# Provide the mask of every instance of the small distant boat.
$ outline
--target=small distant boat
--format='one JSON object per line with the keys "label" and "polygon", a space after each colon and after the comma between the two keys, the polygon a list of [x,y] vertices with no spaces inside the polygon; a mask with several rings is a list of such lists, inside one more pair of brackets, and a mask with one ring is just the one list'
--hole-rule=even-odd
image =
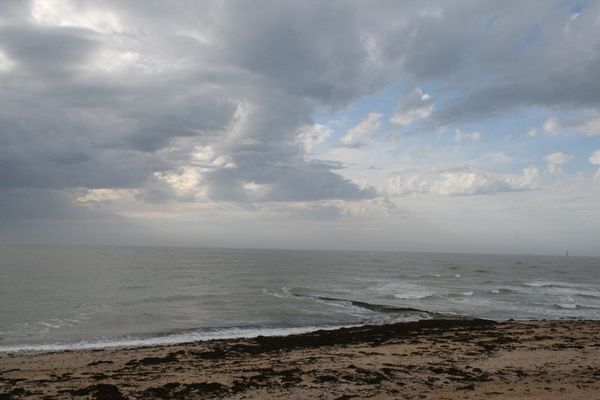
{"label": "small distant boat", "polygon": [[569,257],[569,252],[570,251],[566,250],[566,257]]}

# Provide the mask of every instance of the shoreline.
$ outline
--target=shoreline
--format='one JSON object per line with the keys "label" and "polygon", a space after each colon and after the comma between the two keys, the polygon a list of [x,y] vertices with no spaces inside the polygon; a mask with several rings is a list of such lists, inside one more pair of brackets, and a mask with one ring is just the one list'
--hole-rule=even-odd
{"label": "shoreline", "polygon": [[397,325],[401,325],[424,321],[470,321],[475,320],[501,322],[487,319],[458,315],[447,315],[416,310],[415,311],[429,314],[432,318],[398,320],[394,322],[374,321],[344,325],[323,325],[283,327],[239,327],[204,329],[189,329],[143,336],[127,336],[120,338],[103,338],[96,341],[88,341],[84,340],[68,342],[56,342],[52,343],[8,345],[0,346],[0,357],[7,356],[29,355],[68,352],[109,350],[130,349],[138,349],[209,342],[223,340],[252,339],[259,337],[281,337],[311,334],[315,332],[334,331],[367,327],[373,327]]}
{"label": "shoreline", "polygon": [[591,398],[600,391],[600,321],[575,320],[496,321],[477,319],[433,319],[382,325],[366,325],[282,336],[263,336],[138,347],[126,347],[39,353],[0,354],[0,399],[67,398],[109,399],[146,398],[154,399],[201,398],[312,398],[345,399],[375,396],[379,398],[418,398],[425,393],[427,398],[529,398]]}

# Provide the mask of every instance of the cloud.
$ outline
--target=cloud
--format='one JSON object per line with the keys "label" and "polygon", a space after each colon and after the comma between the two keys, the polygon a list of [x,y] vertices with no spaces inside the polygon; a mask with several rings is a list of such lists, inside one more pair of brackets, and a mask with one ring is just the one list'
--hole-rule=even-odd
{"label": "cloud", "polygon": [[509,156],[504,153],[505,152],[499,151],[501,152],[495,152],[489,155],[487,158],[490,161],[497,164],[508,164],[513,162],[515,160]]}
{"label": "cloud", "polygon": [[[598,149],[588,158],[589,162],[593,165],[600,165],[600,149]],[[600,180],[600,169],[599,167],[594,176],[595,181],[596,180]]]}
{"label": "cloud", "polygon": [[594,165],[600,165],[600,149],[597,149],[589,158],[589,162]]}
{"label": "cloud", "polygon": [[540,174],[536,167],[529,167],[524,169],[521,175],[501,175],[479,170],[467,169],[461,169],[445,171],[429,176],[421,176],[415,175],[405,179],[394,177],[388,182],[388,193],[393,196],[400,196],[412,194],[421,195],[430,195],[446,197],[485,195],[498,193],[531,190],[537,188],[540,182]]}
{"label": "cloud", "polygon": [[[493,27],[484,32],[483,24],[477,37],[484,37],[485,46],[473,51],[459,51],[466,48],[460,35],[461,28],[453,24],[452,42],[446,51],[459,50],[448,74],[457,73],[461,77],[453,82],[454,93],[460,93],[431,116],[433,125],[443,125],[505,115],[512,111],[537,107],[550,109],[577,110],[584,108],[597,109],[600,105],[600,71],[597,67],[600,56],[600,39],[592,33],[596,30],[599,5],[595,4],[587,7],[574,21],[572,8],[567,6],[548,9],[553,5],[548,4],[534,11],[535,7],[514,8],[507,5],[498,5],[492,14],[497,17]],[[488,66],[483,82],[479,80],[474,84],[467,76],[473,77]],[[489,14],[491,8],[485,7],[479,10]],[[533,28],[537,26],[537,35],[531,35]],[[569,31],[565,32],[563,28],[569,22]],[[450,23],[449,16],[445,15],[446,22]],[[443,64],[448,69],[448,61]]]}
{"label": "cloud", "polygon": [[365,144],[376,136],[381,124],[382,114],[380,113],[371,112],[365,117],[355,126],[347,131],[345,135],[340,138],[340,143],[345,146],[353,147],[360,146]]}
{"label": "cloud", "polygon": [[[254,14],[252,8],[228,4],[218,7],[181,6],[166,18],[161,8],[150,5],[135,10],[128,3],[116,1],[99,5],[92,2],[39,0],[24,8],[17,2],[10,3],[2,15],[12,15],[11,23],[0,26],[1,74],[6,74],[0,97],[0,118],[3,146],[0,150],[0,187],[35,187],[71,189],[83,187],[91,189],[132,188],[150,197],[188,201],[198,192],[226,201],[317,199],[349,195],[349,199],[373,196],[373,192],[338,175],[327,163],[309,163],[302,155],[331,134],[328,129],[315,125],[317,132],[297,132],[312,123],[310,116],[317,105],[342,103],[371,90],[372,83],[356,78],[364,75],[363,65],[369,64],[361,40],[345,41],[356,34],[353,26],[326,24],[315,30],[296,32],[278,23],[284,17],[292,21],[308,21],[315,11],[310,7],[297,6],[297,13],[288,13],[288,6],[276,5],[271,13]],[[330,65],[330,52],[313,46],[326,31],[336,43],[340,64]],[[198,150],[210,148],[217,155],[209,161],[198,159]],[[259,196],[247,191],[249,181],[268,188]],[[352,9],[324,6],[324,14],[353,13]],[[227,23],[221,23],[220,12],[228,14]],[[198,29],[198,19],[190,14],[202,16],[204,23]],[[290,58],[278,56],[288,50]],[[277,177],[277,170],[290,179]],[[190,179],[198,172],[203,179]]]}
{"label": "cloud", "polygon": [[170,187],[175,195],[181,198],[196,199],[204,193],[201,190],[202,175],[198,168],[188,167],[183,167],[178,171],[160,172],[156,172],[154,176],[160,181],[162,181]]}
{"label": "cloud", "polygon": [[100,44],[98,40],[87,31],[68,27],[49,27],[33,25],[0,26],[0,46],[6,54],[20,69],[14,72],[19,75],[25,72],[54,79],[66,77],[90,57]]}
{"label": "cloud", "polygon": [[[203,210],[207,219],[215,209],[235,210],[236,218],[260,210],[261,215],[298,206],[298,216],[338,216],[343,203],[361,209],[363,203],[384,206],[375,189],[397,165],[428,163],[440,142],[419,134],[368,147],[380,170],[368,170],[350,162],[342,164],[315,159],[314,151],[333,136],[330,125],[316,123],[330,114],[365,118],[338,140],[357,160],[363,152],[348,148],[364,146],[382,133],[390,101],[397,102],[389,123],[417,130],[455,129],[463,120],[488,124],[492,138],[495,118],[525,114],[531,109],[561,118],[559,127],[594,136],[596,123],[594,111],[584,112],[579,121],[568,121],[569,113],[600,109],[600,38],[596,33],[600,4],[590,3],[574,20],[572,6],[550,2],[518,5],[507,2],[377,2],[367,4],[359,1],[301,2],[262,1],[258,4],[229,1],[181,2],[134,2],[118,0],[2,0],[0,4],[0,220],[70,221],[130,215],[141,216],[149,209],[163,217],[182,210]],[[527,190],[536,186],[536,170],[510,175],[482,168],[419,174],[402,179],[402,193],[449,197]],[[451,146],[455,158],[466,157],[463,146]],[[479,135],[460,133],[458,141],[476,140]],[[398,88],[416,88],[399,100]],[[237,233],[235,222],[224,234]],[[511,147],[510,154],[519,157],[521,152]],[[558,170],[565,163],[550,162]],[[486,147],[484,155],[499,150]]]}
{"label": "cloud", "polygon": [[422,92],[421,88],[416,88],[413,92],[399,101],[390,120],[391,123],[407,126],[413,123],[414,121],[426,118],[431,115],[434,109],[434,102],[430,95]]}
{"label": "cloud", "polygon": [[549,116],[543,123],[540,128],[532,128],[528,130],[527,135],[532,138],[538,136],[540,133],[547,136],[558,135],[561,131],[559,124],[558,118],[554,116]]}
{"label": "cloud", "polygon": [[589,136],[600,136],[600,113],[596,111],[586,111],[583,115],[579,120],[572,121],[570,124],[570,128],[574,129],[575,131],[583,134]]}
{"label": "cloud", "polygon": [[0,74],[4,72],[8,72],[12,70],[15,66],[15,64],[4,52],[0,51]]}
{"label": "cloud", "polygon": [[103,203],[109,203],[119,201],[127,197],[131,197],[132,193],[130,191],[123,189],[110,189],[107,188],[103,189],[88,189],[81,195],[74,199],[74,202],[84,205],[89,205]]}
{"label": "cloud", "polygon": [[553,117],[550,117],[543,123],[542,128],[545,134],[550,134],[548,135],[554,134],[558,132],[558,121],[557,117],[551,116]]}
{"label": "cloud", "polygon": [[58,0],[33,0],[31,4],[31,15],[34,21],[40,24],[51,26],[77,27],[104,33],[123,33],[124,30],[117,16],[109,10],[98,8],[92,8],[82,2],[76,5],[72,1]]}
{"label": "cloud", "polygon": [[562,171],[562,166],[574,158],[572,156],[561,152],[555,152],[545,155],[544,159],[547,163],[547,167],[550,173],[557,173]]}
{"label": "cloud", "polygon": [[[210,146],[225,162],[201,173],[209,194],[243,193],[245,181],[280,186],[271,171],[282,167],[312,177],[315,169],[303,156],[326,137],[328,131],[311,120],[315,110],[322,108],[336,109],[396,82],[417,82],[437,78],[446,91],[461,90],[460,98],[433,107],[433,98],[418,88],[398,102],[391,122],[408,125],[420,119],[440,121],[449,113],[460,119],[485,115],[485,109],[502,109],[523,103],[521,87],[561,85],[553,96],[532,91],[548,105],[593,103],[597,90],[593,90],[595,49],[583,58],[572,52],[572,43],[581,43],[583,48],[596,49],[593,28],[586,9],[571,25],[568,37],[554,36],[560,21],[550,20],[546,31],[564,53],[548,51],[534,43],[531,54],[516,50],[533,17],[550,13],[552,6],[515,8],[508,5],[463,5],[449,8],[443,3],[420,6],[382,3],[366,7],[360,3],[294,4],[274,2],[258,10],[249,5],[230,3],[182,4],[165,14],[164,7],[151,2],[141,7],[117,0],[108,2],[35,0],[2,2],[0,46],[1,89],[0,118],[3,146],[0,150],[0,187],[105,188],[141,188],[155,183],[156,173],[166,176],[194,166],[194,148]],[[359,146],[376,132],[380,118],[373,112],[363,126],[352,128],[341,140],[345,146]],[[492,30],[464,26],[464,16],[483,21],[491,15],[499,16]],[[497,90],[495,72],[501,73],[506,83],[518,75],[523,81],[518,86]],[[339,175],[340,193],[354,193],[361,188]],[[481,29],[483,45],[470,47],[474,29]],[[476,86],[463,85],[461,76],[483,76]],[[316,169],[328,179],[339,174],[325,165]],[[573,77],[563,80],[554,78],[567,70]],[[555,65],[552,77],[541,65]],[[575,82],[586,82],[586,89],[578,91]],[[536,74],[523,69],[521,65],[531,65]],[[308,133],[306,126],[313,126],[318,130]],[[470,55],[460,49],[472,48]]]}
{"label": "cloud", "polygon": [[314,147],[322,143],[330,137],[333,131],[328,125],[319,124],[315,124],[304,128],[299,131],[296,137],[296,141],[302,144],[306,153],[311,153]]}
{"label": "cloud", "polygon": [[477,131],[476,131],[469,133],[463,133],[460,129],[456,129],[455,137],[455,141],[458,143],[464,140],[476,141],[480,140],[481,136],[481,134]]}
{"label": "cloud", "polygon": [[[588,136],[596,136],[600,135],[600,114],[596,111],[588,110],[567,120],[561,124],[556,116],[551,116],[546,119],[542,125],[541,132],[546,135],[557,135],[562,133],[581,134]],[[527,133],[531,137],[535,137],[539,131],[535,128],[533,128]]]}

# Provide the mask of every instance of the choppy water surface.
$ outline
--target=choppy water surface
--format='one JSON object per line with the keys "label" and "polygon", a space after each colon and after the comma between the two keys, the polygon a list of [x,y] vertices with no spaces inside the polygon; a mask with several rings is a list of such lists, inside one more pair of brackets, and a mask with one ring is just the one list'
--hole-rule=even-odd
{"label": "choppy water surface", "polygon": [[279,334],[365,323],[377,323],[459,315],[498,319],[583,318],[600,320],[600,258],[525,256],[263,250],[155,248],[65,247],[2,247],[0,251],[0,352],[168,343],[215,338]]}

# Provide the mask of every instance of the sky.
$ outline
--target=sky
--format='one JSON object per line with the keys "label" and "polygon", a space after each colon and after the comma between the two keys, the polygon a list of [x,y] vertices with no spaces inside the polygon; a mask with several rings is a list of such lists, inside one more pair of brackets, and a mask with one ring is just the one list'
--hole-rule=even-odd
{"label": "sky", "polygon": [[600,2],[594,1],[262,1],[1,0],[0,5],[0,244],[198,246],[552,254],[600,255]]}

